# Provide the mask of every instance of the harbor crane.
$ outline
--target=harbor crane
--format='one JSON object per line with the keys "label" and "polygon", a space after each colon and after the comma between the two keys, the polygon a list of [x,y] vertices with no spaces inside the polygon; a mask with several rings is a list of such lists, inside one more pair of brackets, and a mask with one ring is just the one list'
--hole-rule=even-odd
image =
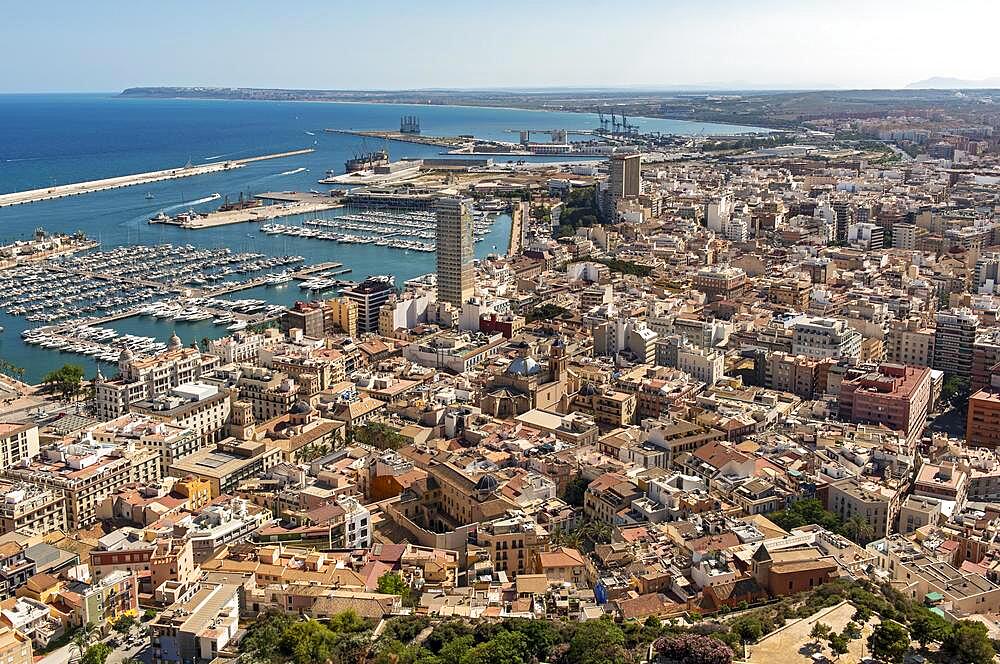
{"label": "harbor crane", "polygon": [[598,111],[600,127],[602,132],[607,133],[608,129],[609,121],[606,117],[603,111],[599,110]]}

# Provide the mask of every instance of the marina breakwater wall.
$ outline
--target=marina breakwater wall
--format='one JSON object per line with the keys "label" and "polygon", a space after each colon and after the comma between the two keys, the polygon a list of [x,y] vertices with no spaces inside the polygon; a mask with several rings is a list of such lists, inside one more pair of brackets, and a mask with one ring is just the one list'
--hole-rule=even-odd
{"label": "marina breakwater wall", "polygon": [[313,148],[303,149],[194,166],[188,165],[181,167],[94,180],[25,191],[0,194],[0,207],[4,207],[60,198],[151,183],[166,180],[208,174],[236,169],[257,161],[289,157],[314,152]]}

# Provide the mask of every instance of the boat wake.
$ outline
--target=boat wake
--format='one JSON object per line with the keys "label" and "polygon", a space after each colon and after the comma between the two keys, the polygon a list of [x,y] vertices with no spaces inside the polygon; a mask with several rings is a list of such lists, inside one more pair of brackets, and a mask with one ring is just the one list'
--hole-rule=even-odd
{"label": "boat wake", "polygon": [[303,167],[283,172],[277,174],[282,176],[291,175],[306,171],[307,169]]}
{"label": "boat wake", "polygon": [[165,212],[204,203],[210,202],[221,198],[221,194],[215,193],[213,195],[190,201],[186,201],[163,208],[161,211]]}
{"label": "boat wake", "polygon": [[224,153],[222,154],[210,156],[204,158],[205,161],[209,161],[221,158],[226,156],[232,153]]}

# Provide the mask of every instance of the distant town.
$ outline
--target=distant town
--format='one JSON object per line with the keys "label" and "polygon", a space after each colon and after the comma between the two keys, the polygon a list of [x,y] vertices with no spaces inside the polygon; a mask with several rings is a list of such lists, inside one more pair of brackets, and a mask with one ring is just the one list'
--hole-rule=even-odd
{"label": "distant town", "polygon": [[[1000,647],[1000,96],[992,90],[733,93],[318,92],[233,88],[133,88],[125,96],[396,102],[545,108],[593,114],[592,129],[513,127],[509,139],[429,134],[415,105],[394,126],[372,131],[325,129],[371,140],[439,146],[440,156],[399,160],[380,148],[357,155],[307,191],[249,193],[210,212],[161,213],[147,222],[196,234],[222,225],[340,245],[376,244],[402,262],[433,252],[434,272],[398,282],[391,272],[353,275],[340,263],[180,245],[104,248],[92,237],[45,232],[0,248],[1,305],[28,322],[24,342],[77,357],[33,384],[12,361],[0,361],[0,651],[4,664],[189,664],[230,663],[521,664],[993,662]],[[220,171],[313,151],[309,149],[2,195],[3,205],[48,205],[53,198]],[[157,340],[118,332],[110,324],[139,316],[220,324],[221,338]],[[642,130],[638,116],[710,121],[757,128],[728,135],[677,135]],[[223,296],[254,287],[289,283],[302,291],[292,307]],[[475,249],[503,216],[510,236],[477,259]],[[297,222],[283,217],[343,208],[343,216]]]}

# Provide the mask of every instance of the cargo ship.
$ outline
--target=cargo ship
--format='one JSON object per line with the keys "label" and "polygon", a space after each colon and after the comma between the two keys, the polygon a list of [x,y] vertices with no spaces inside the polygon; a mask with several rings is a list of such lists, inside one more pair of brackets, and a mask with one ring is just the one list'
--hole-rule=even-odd
{"label": "cargo ship", "polygon": [[345,162],[345,171],[348,173],[371,170],[378,166],[388,165],[390,160],[388,151],[384,148],[376,151],[359,154]]}

